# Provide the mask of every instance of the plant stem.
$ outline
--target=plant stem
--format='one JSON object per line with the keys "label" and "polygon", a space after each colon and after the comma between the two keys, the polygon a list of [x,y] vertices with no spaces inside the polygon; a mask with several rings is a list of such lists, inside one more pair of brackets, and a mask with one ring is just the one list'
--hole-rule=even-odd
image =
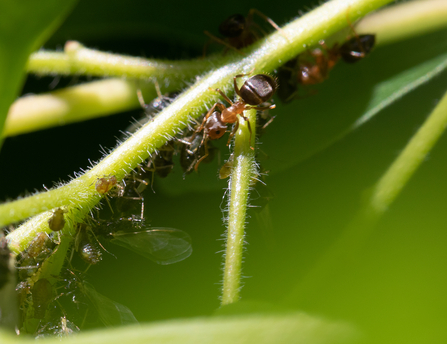
{"label": "plant stem", "polygon": [[426,0],[424,1],[408,1],[385,9],[364,18],[356,27],[357,33],[376,33],[376,42],[379,46],[393,43],[434,31],[447,27],[447,2],[444,0]]}
{"label": "plant stem", "polygon": [[364,242],[373,230],[376,224],[398,196],[416,170],[420,166],[443,133],[447,125],[447,92],[401,153],[371,190],[365,204],[345,229],[338,240],[312,270],[284,301],[297,303],[304,298],[318,285],[324,284],[324,276],[331,275],[339,269],[343,269],[355,262]]}
{"label": "plant stem", "polygon": [[[166,108],[152,121],[145,125],[89,171],[60,188],[28,197],[12,202],[0,205],[0,226],[12,223],[62,205],[70,206],[71,216],[77,221],[101,199],[94,186],[96,179],[105,175],[115,175],[119,181],[139,164],[149,157],[155,150],[183,130],[192,118],[197,118],[203,114],[207,108],[218,100],[216,93],[210,89],[220,88],[229,95],[232,91],[232,79],[236,74],[249,72],[254,69],[258,72],[270,72],[301,52],[308,46],[328,37],[348,25],[346,17],[348,13],[352,21],[379,7],[391,2],[391,0],[334,0],[295,20],[284,27],[281,33],[277,32],[258,42],[248,49],[249,54],[241,59],[239,54],[231,56],[231,63],[205,75]],[[40,230],[47,230],[49,224],[39,221]],[[34,228],[32,219],[28,228]]]}
{"label": "plant stem", "polygon": [[241,120],[238,131],[235,136],[234,147],[234,164],[229,182],[229,214],[227,232],[224,274],[222,297],[222,305],[233,303],[239,300],[239,294],[243,253],[244,235],[244,230],[246,218],[246,212],[249,195],[249,190],[252,179],[256,176],[257,172],[254,157],[254,150],[250,148],[254,146],[256,122],[256,110],[250,110],[245,112],[246,118],[248,116],[252,133],[249,132],[247,123]]}
{"label": "plant stem", "polygon": [[[68,42],[70,54],[58,52],[40,51],[31,55],[28,64],[28,71],[39,75],[78,74],[101,76],[126,76],[138,79],[156,79],[164,93],[178,90],[186,86],[186,80],[191,79],[194,73],[201,74],[213,67],[224,66],[229,60],[230,56],[214,55],[207,58],[188,61],[165,61],[132,57],[102,52],[84,47],[76,42]],[[113,80],[114,86],[96,81],[80,86],[70,87],[62,91],[50,92],[46,94],[19,98],[10,109],[3,136],[12,136],[41,129],[107,115],[139,107],[134,93],[128,94],[135,86],[132,81]],[[443,0],[428,0],[423,2],[412,2],[399,4],[366,17],[355,26],[358,33],[375,33],[377,37],[376,46],[387,44],[447,26],[447,7]],[[144,96],[147,101],[156,96],[152,88],[151,93]],[[121,88],[126,89],[121,94],[116,93]],[[156,70],[153,66],[161,66],[161,70]],[[39,106],[34,106],[34,102],[38,102]]]}

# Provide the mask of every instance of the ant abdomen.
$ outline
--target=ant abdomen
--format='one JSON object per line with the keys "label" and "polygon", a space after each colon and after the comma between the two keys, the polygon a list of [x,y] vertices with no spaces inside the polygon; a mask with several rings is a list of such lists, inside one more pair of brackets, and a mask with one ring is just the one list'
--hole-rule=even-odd
{"label": "ant abdomen", "polygon": [[268,75],[264,74],[257,74],[245,81],[243,85],[240,90],[240,96],[247,104],[252,105],[258,105],[263,103],[271,99],[275,92],[277,88],[277,83],[274,78]]}
{"label": "ant abdomen", "polygon": [[354,63],[361,60],[368,55],[373,48],[375,44],[375,34],[365,34],[357,36],[352,38],[346,42],[340,47],[339,52],[344,61],[348,63]]}

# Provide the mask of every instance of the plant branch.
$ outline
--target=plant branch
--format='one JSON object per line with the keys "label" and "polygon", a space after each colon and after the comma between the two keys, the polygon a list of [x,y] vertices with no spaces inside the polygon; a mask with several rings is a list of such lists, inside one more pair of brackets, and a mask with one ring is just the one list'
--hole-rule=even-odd
{"label": "plant branch", "polygon": [[[3,136],[11,136],[50,127],[102,116],[137,108],[138,104],[135,95],[133,82],[115,79],[112,86],[106,82],[94,82],[40,95],[21,97],[10,108]],[[179,90],[186,85],[185,80],[191,79],[194,75],[192,71],[199,74],[209,70],[212,66],[222,66],[228,62],[229,56],[213,55],[208,58],[188,61],[164,61],[132,57],[102,52],[86,48],[76,42],[69,42],[67,48],[71,53],[40,51],[31,55],[28,62],[28,71],[39,75],[72,74],[80,74],[100,76],[125,76],[142,79],[156,79],[161,85],[163,93]],[[414,2],[402,3],[368,16],[356,25],[356,30],[360,33],[375,33],[378,37],[376,45],[386,44],[447,26],[447,7],[443,0],[430,0],[422,2]],[[145,99],[153,99],[155,94],[152,88],[150,93],[145,94]],[[160,71],[155,71],[154,66],[162,66]],[[125,88],[122,93],[118,93],[121,88]],[[38,102],[39,106],[34,106],[33,102]]]}
{"label": "plant branch", "polygon": [[249,110],[244,113],[249,120],[252,133],[249,132],[247,123],[244,121],[240,121],[239,128],[235,136],[234,147],[234,164],[229,182],[229,216],[228,220],[226,244],[224,275],[222,297],[222,305],[233,303],[239,300],[239,293],[241,285],[240,281],[241,277],[244,237],[244,231],[246,216],[246,211],[249,198],[249,194],[250,184],[257,174],[255,162],[254,150],[250,147],[254,147],[256,122],[256,110]]}
{"label": "plant branch", "polygon": [[[60,188],[5,204],[0,206],[0,225],[5,225],[63,205],[70,206],[71,216],[77,219],[98,203],[101,197],[96,191],[94,185],[97,178],[106,175],[115,175],[119,181],[139,164],[149,157],[155,150],[183,130],[188,124],[191,118],[197,118],[205,112],[207,107],[218,100],[218,96],[210,88],[219,88],[226,92],[231,90],[231,79],[238,73],[246,73],[254,69],[258,72],[270,72],[301,52],[308,46],[328,37],[348,25],[347,13],[352,21],[392,1],[390,0],[335,0],[325,4],[300,18],[293,21],[284,27],[282,33],[276,32],[247,49],[248,55],[244,57],[233,55],[229,64],[205,75],[181,95],[155,118],[140,129],[89,171]],[[46,230],[49,224],[41,223],[41,230]],[[32,218],[29,228],[34,228]],[[23,231],[19,229],[13,233]]]}

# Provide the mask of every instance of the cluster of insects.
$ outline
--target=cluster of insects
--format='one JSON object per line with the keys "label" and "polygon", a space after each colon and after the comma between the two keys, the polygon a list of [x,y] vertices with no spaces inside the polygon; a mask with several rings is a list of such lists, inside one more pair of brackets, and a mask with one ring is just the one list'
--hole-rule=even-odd
{"label": "cluster of insects", "polygon": [[[318,46],[297,56],[278,69],[276,77],[265,74],[238,74],[233,77],[233,86],[237,99],[233,101],[225,93],[218,89],[213,90],[222,97],[225,102],[217,102],[182,134],[170,140],[155,153],[120,180],[114,175],[98,177],[94,185],[95,191],[105,199],[107,206],[91,211],[90,216],[83,222],[75,225],[76,233],[72,250],[60,276],[41,275],[44,265],[49,264],[57,251],[67,222],[66,218],[68,210],[64,207],[55,208],[47,220],[51,234],[39,233],[24,252],[17,257],[15,264],[19,281],[16,288],[20,314],[18,328],[39,338],[51,335],[62,337],[77,332],[84,326],[88,308],[96,309],[96,317],[105,327],[138,322],[129,309],[99,293],[85,279],[85,274],[72,266],[72,259],[76,255],[89,266],[100,263],[105,252],[113,255],[102,245],[109,242],[126,248],[158,264],[166,265],[181,261],[192,255],[191,237],[182,230],[163,227],[152,227],[145,216],[145,191],[153,186],[155,177],[166,178],[174,168],[174,156],[179,155],[179,163],[185,175],[198,170],[200,164],[212,161],[218,151],[212,143],[228,133],[227,147],[237,131],[241,120],[246,121],[251,136],[254,132],[258,138],[274,118],[269,111],[276,107],[269,103],[276,92],[284,103],[298,98],[299,88],[323,82],[340,59],[348,63],[355,63],[368,55],[375,44],[375,35],[357,35],[351,26],[354,35],[342,44],[335,44],[329,48],[323,40]],[[265,36],[266,32],[252,19],[256,14],[277,30],[282,31],[272,20],[253,8],[246,17],[238,14],[229,17],[218,28],[223,38],[218,38],[205,30],[205,34],[213,40],[225,46],[225,53],[229,50],[239,51]],[[163,96],[158,88],[158,97],[149,104],[145,104],[140,92],[138,96],[147,116],[141,122],[149,121],[179,94],[173,93]],[[6,276],[11,276],[10,261],[11,255],[4,240],[0,244],[0,290],[7,282]],[[259,186],[257,207],[261,207],[273,197],[262,180],[254,183]],[[232,153],[219,172],[219,178],[224,179],[230,176],[234,165],[234,157]],[[257,110],[256,128],[252,128],[244,112],[251,109]],[[242,86],[238,87],[238,80],[247,77]],[[138,129],[134,125],[129,131]],[[208,44],[204,48],[204,55]]]}

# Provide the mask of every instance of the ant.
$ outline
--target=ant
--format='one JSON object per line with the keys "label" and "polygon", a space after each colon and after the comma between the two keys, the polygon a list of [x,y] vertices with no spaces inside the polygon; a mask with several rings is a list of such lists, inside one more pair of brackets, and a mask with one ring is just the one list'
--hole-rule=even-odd
{"label": "ant", "polygon": [[[248,46],[259,40],[259,36],[254,29],[255,28],[264,35],[266,34],[253,20],[254,13],[256,14],[267,22],[278,31],[282,32],[281,28],[271,19],[258,10],[256,9],[250,9],[246,17],[240,14],[235,14],[229,17],[220,24],[218,29],[220,34],[225,38],[222,39],[217,37],[206,31],[203,32],[212,40],[213,40],[223,45],[227,48],[225,52],[229,49],[235,50],[240,53],[239,50]],[[206,49],[210,42],[209,40],[204,47],[203,56],[206,56]]]}
{"label": "ant", "polygon": [[[235,124],[227,142],[228,147],[239,126],[239,116],[243,118],[247,122],[250,135],[250,143],[252,132],[250,124],[247,117],[242,114],[246,110],[255,109],[260,111],[275,108],[275,105],[258,106],[272,98],[278,86],[276,80],[271,76],[264,74],[256,74],[245,81],[240,89],[237,84],[237,79],[249,74],[238,74],[233,79],[235,93],[239,96],[239,100],[233,103],[220,89],[214,89],[231,105],[228,107],[221,103],[215,103],[205,116],[202,123],[196,131],[195,135],[206,129],[202,143],[208,139],[213,140],[218,139],[224,135],[226,131],[224,128],[228,124]],[[197,171],[199,163],[209,155],[205,144],[206,153],[196,164],[194,169]],[[217,107],[221,112],[215,111]]]}
{"label": "ant", "polygon": [[355,35],[340,46],[336,43],[332,48],[327,47],[325,41],[319,41],[320,47],[316,48],[300,55],[288,61],[278,72],[278,78],[280,79],[282,87],[278,94],[279,98],[286,103],[296,98],[298,84],[305,85],[314,85],[322,82],[328,78],[329,73],[341,58],[348,63],[354,63],[366,57],[375,45],[375,35],[371,34],[357,35],[350,23],[349,24],[354,34]]}

